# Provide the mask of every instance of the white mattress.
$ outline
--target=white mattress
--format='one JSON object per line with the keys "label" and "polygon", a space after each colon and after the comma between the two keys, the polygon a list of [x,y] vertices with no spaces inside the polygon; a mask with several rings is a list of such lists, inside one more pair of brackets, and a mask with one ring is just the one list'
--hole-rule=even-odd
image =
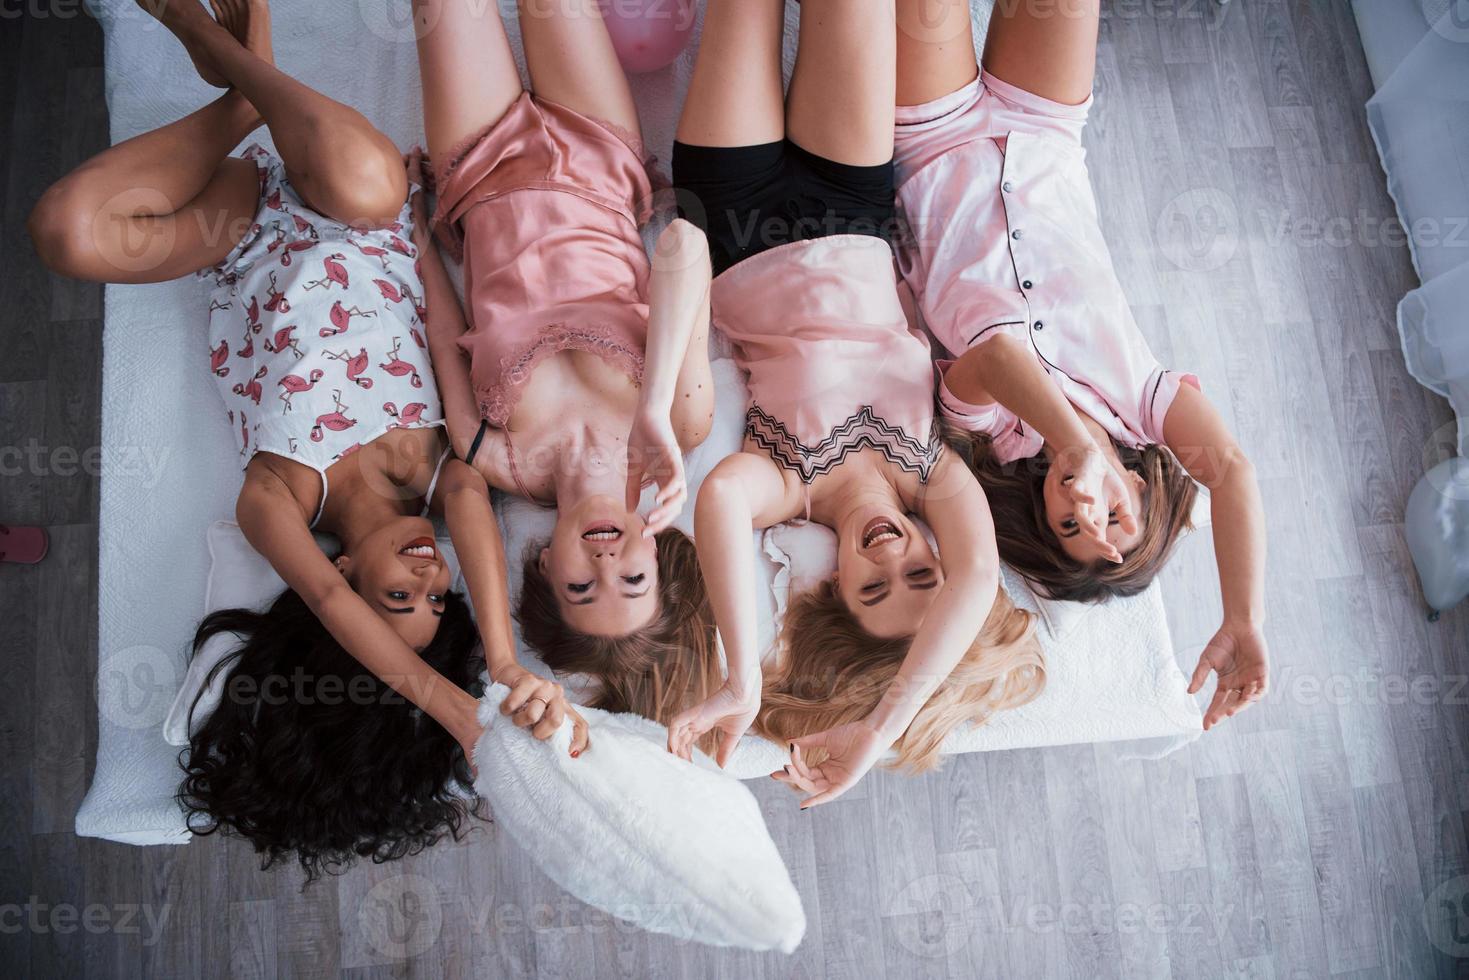
{"label": "white mattress", "polygon": [[[111,463],[102,480],[100,511],[98,747],[93,783],[76,819],[77,834],[140,844],[187,842],[188,835],[173,798],[179,775],[176,750],[163,739],[161,726],[182,680],[189,639],[203,613],[210,562],[205,529],[232,516],[241,473],[217,395],[206,371],[201,292],[188,278],[167,284],[107,287],[103,374],[103,445]],[[1050,646],[1051,684],[1038,702],[982,729],[957,735],[947,747],[960,751],[1198,733],[1200,717],[1175,663],[1157,588],[1132,600],[1056,619],[1069,624]],[[324,0],[274,6],[274,41],[279,63],[309,84],[356,107],[403,147],[422,140],[416,61],[410,26],[396,18],[407,6],[390,0]],[[175,41],[128,0],[90,0],[106,34],[106,85],[114,143],[179,117],[212,97]],[[692,48],[671,68],[633,81],[649,145],[665,160],[691,64]],[[524,542],[540,531],[547,515],[513,502],[501,510],[513,565]],[[707,470],[737,424],[741,398],[730,388],[721,402],[721,432],[690,462],[691,473]],[[731,765],[742,776],[762,775],[776,766],[777,748],[751,739]],[[986,0],[975,0],[979,23],[987,19]],[[788,10],[787,59],[796,6]],[[773,597],[763,616],[769,636]]]}

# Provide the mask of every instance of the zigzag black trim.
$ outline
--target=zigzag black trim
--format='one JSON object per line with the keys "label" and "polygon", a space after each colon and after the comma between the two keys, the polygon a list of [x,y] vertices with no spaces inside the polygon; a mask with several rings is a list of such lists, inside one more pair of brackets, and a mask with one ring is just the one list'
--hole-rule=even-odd
{"label": "zigzag black trim", "polygon": [[865,405],[832,430],[828,437],[815,447],[804,446],[780,421],[756,406],[751,406],[747,412],[746,435],[769,454],[778,465],[798,473],[803,483],[809,484],[818,476],[827,474],[852,453],[865,447],[877,450],[890,462],[909,472],[917,473],[925,483],[944,448],[937,417],[931,423],[927,445],[911,437],[899,427],[892,425],[876,414],[871,405]]}

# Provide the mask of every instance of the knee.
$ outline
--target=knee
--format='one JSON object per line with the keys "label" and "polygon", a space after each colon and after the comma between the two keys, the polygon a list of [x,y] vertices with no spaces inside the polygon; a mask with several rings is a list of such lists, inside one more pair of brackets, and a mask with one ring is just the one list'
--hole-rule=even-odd
{"label": "knee", "polygon": [[330,179],[313,181],[316,185],[308,190],[319,211],[341,222],[354,225],[383,226],[396,220],[407,197],[407,179],[401,158],[385,137],[354,136],[349,138],[332,140],[331,159],[315,169],[318,175],[330,174]]}
{"label": "knee", "polygon": [[85,278],[96,251],[92,234],[93,216],[91,204],[66,181],[61,181],[44,192],[27,219],[27,230],[37,255],[46,266],[57,273],[75,278]]}

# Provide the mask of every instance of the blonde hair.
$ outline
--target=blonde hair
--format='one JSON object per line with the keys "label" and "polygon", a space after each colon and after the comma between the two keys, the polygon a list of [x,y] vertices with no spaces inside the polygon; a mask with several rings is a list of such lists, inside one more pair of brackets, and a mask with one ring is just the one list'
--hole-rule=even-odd
{"label": "blonde hair", "polygon": [[[913,638],[881,639],[864,631],[828,581],[791,601],[782,626],[780,664],[766,680],[755,728],[761,734],[780,743],[858,720],[870,712],[898,673]],[[962,724],[982,724],[997,712],[1016,708],[1034,699],[1045,687],[1045,665],[1032,614],[1016,607],[1001,589],[980,632],[959,663],[941,683],[894,746],[898,758],[890,766],[920,773],[938,765],[940,746],[948,734]]]}

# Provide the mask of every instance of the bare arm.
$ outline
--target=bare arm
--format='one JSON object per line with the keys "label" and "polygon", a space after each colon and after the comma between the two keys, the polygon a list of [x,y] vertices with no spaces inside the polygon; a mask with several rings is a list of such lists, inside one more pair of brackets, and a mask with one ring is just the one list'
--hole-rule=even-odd
{"label": "bare arm", "polygon": [[968,471],[952,454],[945,454],[919,501],[918,512],[934,532],[946,580],[918,628],[901,668],[868,719],[891,745],[903,734],[914,717],[973,644],[989,614],[997,592],[999,560],[992,517],[983,491]]}
{"label": "bare arm", "polygon": [[237,520],[251,546],[265,557],[290,588],[298,593],[336,641],[373,674],[433,718],[462,744],[470,757],[480,730],[476,717],[478,700],[427,665],[353,590],[318,547],[293,496],[277,478],[251,476],[237,502]]}
{"label": "bare arm", "polygon": [[706,237],[693,224],[678,218],[660,235],[652,261],[649,320],[643,384],[628,443],[627,507],[636,508],[644,476],[652,476],[660,486],[655,510],[648,515],[646,534],[651,535],[667,526],[680,512],[687,496],[682,456],[683,448],[700,444],[707,434],[712,417],[713,391],[707,355],[710,267]]}
{"label": "bare arm", "polygon": [[679,714],[669,724],[669,749],[687,759],[697,738],[714,728],[723,734],[716,761],[723,765],[758,712],[762,677],[757,632],[755,561],[750,538],[752,529],[767,527],[799,514],[799,502],[791,499],[781,469],[767,457],[742,451],[721,461],[702,483],[696,503],[695,532],[698,554],[726,658],[728,674],[725,685],[708,700]]}
{"label": "bare arm", "polygon": [[[421,192],[413,200],[413,241],[418,250],[424,291],[425,325],[430,356],[452,446],[457,457],[464,460],[479,427],[480,416],[473,392],[468,361],[457,344],[467,328],[462,308],[433,240]],[[421,153],[416,151],[409,157],[408,170],[411,179],[421,184]]]}
{"label": "bare arm", "polygon": [[1199,690],[1211,669],[1219,674],[1218,687],[1204,719],[1206,730],[1261,697],[1268,686],[1268,652],[1262,630],[1264,619],[1264,571],[1266,548],[1263,507],[1254,469],[1215,408],[1201,392],[1182,384],[1164,420],[1164,440],[1192,477],[1210,489],[1211,519],[1225,621],[1203,652],[1190,684],[1190,692]]}
{"label": "bare arm", "polygon": [[959,399],[972,404],[999,403],[1035,430],[1051,446],[1060,451],[1083,451],[1093,447],[1093,441],[1064,395],[1022,340],[1003,334],[969,349],[950,367],[944,378],[946,386]]}

